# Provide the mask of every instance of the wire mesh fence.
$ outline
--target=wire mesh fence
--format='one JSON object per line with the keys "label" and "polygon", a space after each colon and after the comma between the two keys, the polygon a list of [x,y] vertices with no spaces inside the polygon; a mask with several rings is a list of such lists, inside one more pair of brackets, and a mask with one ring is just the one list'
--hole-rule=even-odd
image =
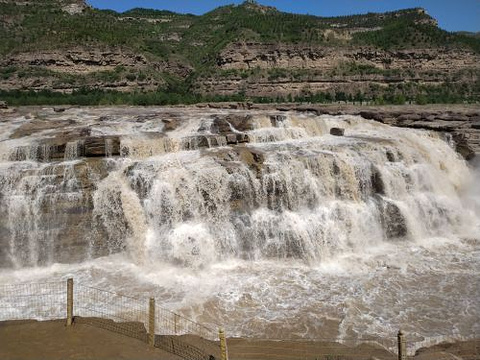
{"label": "wire mesh fence", "polygon": [[397,350],[388,348],[375,341],[363,340],[344,340],[340,342],[336,339],[320,339],[313,341],[291,340],[270,340],[233,338],[228,340],[229,356],[231,360],[253,360],[264,359],[287,360],[384,360],[454,360],[480,360],[480,341],[474,340],[452,344],[452,342],[444,342],[430,348],[423,348],[423,342],[407,342],[407,346],[417,349],[410,354],[401,357]]}
{"label": "wire mesh fence", "polygon": [[155,347],[157,347],[167,351],[187,360],[203,360],[220,359],[220,350],[217,345],[213,350],[211,346],[207,347],[199,346],[197,340],[194,345],[190,342],[191,340],[180,337],[172,336],[157,336],[155,340]]}
{"label": "wire mesh fence", "polygon": [[167,335],[180,335],[189,334],[196,335],[205,339],[216,341],[218,340],[218,330],[215,330],[200,324],[168,310],[157,306],[155,309],[155,328],[160,334]]}
{"label": "wire mesh fence", "polygon": [[[187,360],[208,359],[211,354],[206,354],[205,350],[201,349],[182,338],[170,335],[196,335],[202,338],[216,340],[215,331],[166,309],[156,306],[152,308],[150,299],[131,297],[87,286],[76,284],[74,287],[73,306],[75,317],[75,323],[81,323],[98,327],[149,343],[149,335],[152,325],[155,330],[152,336],[154,346],[170,352]],[[150,325],[150,319],[154,321]]]}
{"label": "wire mesh fence", "polygon": [[43,320],[64,319],[66,316],[66,307],[67,299],[65,282],[54,282],[50,283],[20,284],[4,285],[0,285],[0,321],[13,320]]}
{"label": "wire mesh fence", "polygon": [[91,287],[76,284],[74,287],[73,306],[75,318],[75,322],[92,325],[124,335],[147,342],[148,310],[148,303],[145,299],[141,299],[130,297]]}
{"label": "wire mesh fence", "polygon": [[354,340],[344,340],[340,342],[336,339],[321,339],[313,341],[291,340],[271,340],[249,339],[229,339],[228,343],[230,358],[238,360],[248,360],[269,358],[279,360],[295,360],[299,359],[306,360],[370,360],[372,359],[393,360],[397,359],[397,354],[394,352],[374,341]]}
{"label": "wire mesh fence", "polygon": [[[69,287],[65,281],[47,283],[0,285],[0,321],[17,320],[47,320],[64,319],[75,318],[73,322],[97,327],[139,340],[172,353],[186,360],[195,360],[226,359],[226,353],[220,344],[226,345],[223,334],[220,339],[217,331],[156,305],[153,299],[131,297],[79,284],[73,285],[73,281],[69,279]],[[439,336],[421,341],[414,341],[405,337],[399,333],[398,339],[368,340],[359,340],[317,339],[313,341],[280,341],[253,339],[229,339],[229,351],[231,360],[268,358],[279,360],[302,359],[322,360],[397,359],[405,360],[412,359],[419,353],[431,351],[443,351],[449,347],[445,344],[449,342],[460,341],[453,356],[462,359],[480,360],[480,341],[467,341],[473,338]]]}
{"label": "wire mesh fence", "polygon": [[[218,356],[218,344],[211,342],[206,342],[202,345],[202,339],[216,340],[217,336],[215,331],[173,312],[155,305],[151,308],[151,299],[131,297],[80,284],[73,285],[73,279],[66,282],[0,285],[0,321],[21,320],[45,320],[66,319],[67,326],[74,319],[74,323],[94,326],[126,336],[137,339],[172,353],[188,360],[209,359],[213,353]],[[151,337],[154,341],[149,341],[149,331]],[[192,336],[198,337],[192,342]],[[187,335],[191,338],[179,336]]]}
{"label": "wire mesh fence", "polygon": [[[435,353],[446,352],[453,355],[447,359],[457,359],[480,360],[480,340],[478,334],[473,334],[468,337],[457,335],[445,335],[433,336],[420,341],[416,341],[411,339],[407,339],[406,346],[406,352],[407,356],[406,359],[413,359],[422,354],[426,357],[430,354]],[[429,358],[433,358],[431,354]]]}
{"label": "wire mesh fence", "polygon": [[[155,307],[155,314],[154,321],[156,334],[162,334],[155,337],[155,346],[175,354],[187,360],[215,359],[219,359],[220,350],[218,345],[212,346],[206,342],[202,343],[201,339],[214,341],[218,340],[218,332],[212,329],[195,322],[180,315],[160,307]],[[189,337],[183,337],[178,335],[187,335],[188,333]],[[192,338],[193,334],[196,338]]]}

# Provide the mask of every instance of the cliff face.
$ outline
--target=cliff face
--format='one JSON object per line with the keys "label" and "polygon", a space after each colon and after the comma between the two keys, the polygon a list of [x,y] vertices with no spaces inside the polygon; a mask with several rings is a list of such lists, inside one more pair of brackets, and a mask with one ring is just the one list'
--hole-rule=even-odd
{"label": "cliff face", "polygon": [[343,48],[293,45],[279,44],[237,43],[231,45],[221,52],[217,59],[217,64],[220,69],[225,70],[231,69],[246,70],[257,68],[264,69],[282,68],[287,69],[308,69],[331,70],[336,68],[344,62],[356,62],[361,66],[369,66],[380,70],[393,69],[410,69],[418,71],[454,71],[459,69],[472,68],[479,69],[480,55],[468,50],[443,48],[433,49],[407,49],[387,51],[371,47],[365,48]]}
{"label": "cliff face", "polygon": [[84,12],[85,10],[89,8],[89,5],[83,0],[64,0],[62,6],[62,10],[66,12],[71,15],[80,14]]}
{"label": "cliff face", "polygon": [[135,74],[147,72],[151,69],[161,69],[163,64],[149,62],[144,55],[135,54],[130,51],[117,48],[100,48],[76,47],[71,49],[61,50],[47,50],[35,52],[23,52],[6,56],[0,63],[3,68],[24,69],[23,71],[12,74],[0,82],[0,88],[6,90],[12,89],[69,91],[80,86],[89,86],[122,91],[132,91],[138,88],[146,90],[154,90],[164,82],[160,79],[151,77],[139,79]]}
{"label": "cliff face", "polygon": [[88,73],[103,70],[112,70],[117,66],[139,67],[147,65],[147,61],[143,55],[136,55],[129,52],[123,52],[119,49],[87,49],[77,48],[63,51],[44,51],[32,53],[24,53],[16,54],[3,60],[3,66],[40,66],[51,70],[75,74]]}
{"label": "cliff face", "polygon": [[176,76],[187,76],[193,70],[187,65],[173,61],[152,60],[141,54],[135,54],[131,50],[112,47],[89,47],[84,46],[61,50],[46,50],[34,52],[25,52],[10,54],[0,61],[0,66],[5,69],[23,69],[5,76],[0,81],[0,90],[14,90],[18,89],[31,90],[51,90],[65,92],[69,92],[80,87],[93,87],[108,90],[127,92],[138,90],[147,91],[153,91],[166,84],[160,74],[166,72]]}
{"label": "cliff face", "polygon": [[[320,47],[278,44],[243,43],[227,47],[217,58],[217,66],[226,76],[211,76],[198,82],[198,86],[204,93],[213,92],[225,95],[236,94],[241,88],[249,96],[274,96],[299,95],[324,91],[342,92],[353,95],[359,92],[366,94],[373,91],[372,86],[384,86],[393,85],[397,86],[430,84],[435,85],[442,84],[447,81],[472,87],[479,80],[480,66],[480,55],[472,51],[446,48],[432,49],[407,49],[387,51],[370,47],[350,48]],[[280,71],[275,73],[275,69],[290,70],[292,72]]]}
{"label": "cliff face", "polygon": [[[80,14],[90,7],[85,0],[56,0],[56,4],[65,12],[72,15]],[[5,4],[19,6],[25,6],[32,7],[45,5],[50,2],[47,0],[25,0],[21,1],[15,0],[0,0],[0,4]]]}

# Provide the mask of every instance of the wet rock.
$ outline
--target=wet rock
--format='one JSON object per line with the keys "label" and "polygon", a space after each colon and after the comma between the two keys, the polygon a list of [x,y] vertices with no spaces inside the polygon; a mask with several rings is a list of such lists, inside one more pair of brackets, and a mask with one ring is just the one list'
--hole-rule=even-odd
{"label": "wet rock", "polygon": [[346,129],[341,128],[337,128],[335,127],[330,129],[330,134],[336,136],[344,136],[345,130]]}
{"label": "wet rock", "polygon": [[187,150],[193,150],[201,148],[208,148],[212,146],[218,146],[218,141],[216,137],[215,136],[205,135],[197,135],[195,136],[191,136],[185,139],[184,144],[184,148]]}
{"label": "wet rock", "polygon": [[104,116],[99,117],[98,121],[101,122],[107,122],[112,121],[112,117],[107,115],[102,115]]}
{"label": "wet rock", "polygon": [[236,134],[236,139],[237,143],[246,143],[250,142],[250,139],[248,135],[243,133],[241,134]]}
{"label": "wet rock", "polygon": [[0,109],[8,109],[8,106],[6,101],[0,101]]}
{"label": "wet rock", "polygon": [[456,145],[455,148],[458,153],[464,158],[467,160],[472,160],[475,156],[475,149],[471,144],[469,140],[469,137],[464,133],[454,133],[453,135],[453,139]]}
{"label": "wet rock", "polygon": [[251,115],[241,115],[231,114],[226,116],[216,115],[212,118],[214,118],[211,130],[212,133],[216,133],[223,134],[230,133],[234,130],[240,132],[245,132],[254,129],[253,118]]}
{"label": "wet rock", "polygon": [[466,108],[459,107],[449,110],[435,108],[418,111],[415,107],[406,111],[393,111],[388,109],[361,111],[356,113],[364,118],[373,120],[394,126],[435,131],[441,134],[451,133],[456,145],[456,149],[459,154],[467,160],[471,160],[475,157],[475,153],[480,153],[480,115],[477,111]]}
{"label": "wet rock", "polygon": [[54,106],[53,111],[57,113],[61,113],[66,111],[66,108],[62,107],[55,107]]}
{"label": "wet rock", "polygon": [[168,118],[166,119],[162,119],[162,123],[164,124],[163,130],[166,131],[172,131],[174,130],[180,125],[181,121],[177,118]]}
{"label": "wet rock", "polygon": [[[73,263],[85,260],[91,255],[98,256],[107,255],[109,250],[103,251],[98,250],[98,254],[89,254],[92,243],[101,243],[105,238],[105,234],[100,227],[92,228],[93,192],[96,188],[96,182],[107,176],[106,163],[99,159],[86,159],[73,165],[56,163],[45,167],[43,172],[33,172],[29,175],[33,181],[37,181],[37,185],[23,194],[27,199],[31,198],[26,206],[37,212],[38,221],[34,221],[31,214],[22,218],[25,228],[30,232],[23,234],[11,232],[11,226],[8,222],[8,209],[0,206],[0,250],[0,267],[10,266],[10,256],[6,256],[10,248],[9,242],[14,237],[16,247],[13,251],[15,259],[25,266],[46,265],[53,261],[63,263]],[[28,242],[29,233],[34,235],[39,244],[38,255],[32,254]],[[61,236],[55,235],[61,231]],[[1,200],[7,202],[7,198]],[[70,177],[73,172],[74,178]]]}
{"label": "wet rock", "polygon": [[257,177],[259,177],[261,173],[265,159],[265,154],[260,150],[244,147],[235,147],[235,151],[239,159],[251,169],[255,171]]}
{"label": "wet rock", "polygon": [[104,137],[72,137],[67,136],[49,140],[45,140],[39,143],[33,144],[29,146],[22,146],[15,149],[10,156],[10,160],[15,161],[20,161],[33,160],[42,162],[57,161],[66,159],[71,160],[82,157],[101,157],[116,156],[120,155],[120,139],[114,136]]}
{"label": "wet rock", "polygon": [[422,118],[420,114],[410,113],[407,114],[403,114],[398,116],[397,119],[399,122],[412,121],[417,121],[422,119]]}
{"label": "wet rock", "polygon": [[382,178],[380,171],[377,168],[373,167],[372,172],[371,180],[372,188],[373,192],[377,194],[384,195],[385,193],[385,185]]}
{"label": "wet rock", "polygon": [[382,122],[383,117],[381,113],[368,111],[362,111],[358,114],[365,119],[378,121],[381,122]]}
{"label": "wet rock", "polygon": [[271,115],[270,118],[270,120],[272,124],[272,126],[276,127],[280,127],[284,126],[284,122],[286,121],[287,117],[284,115]]}
{"label": "wet rock", "polygon": [[389,150],[387,150],[386,155],[389,162],[393,162],[397,161],[395,159],[395,155]]}
{"label": "wet rock", "polygon": [[236,134],[229,134],[226,136],[227,144],[231,145],[229,144],[236,144],[238,143]]}
{"label": "wet rock", "polygon": [[120,139],[117,137],[89,137],[85,139],[83,152],[85,157],[97,157],[116,156],[120,155]]}
{"label": "wet rock", "polygon": [[402,238],[406,236],[408,232],[406,221],[399,207],[395,204],[391,202],[387,201],[382,201],[382,217],[383,226],[385,230],[385,234],[388,239],[397,239]]}

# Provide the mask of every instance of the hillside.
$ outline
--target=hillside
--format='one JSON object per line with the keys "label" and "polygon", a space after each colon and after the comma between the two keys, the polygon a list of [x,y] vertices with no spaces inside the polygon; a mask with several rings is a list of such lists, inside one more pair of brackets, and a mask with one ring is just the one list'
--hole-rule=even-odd
{"label": "hillside", "polygon": [[238,100],[250,99],[261,102],[294,100],[321,102],[350,100],[355,101],[372,100],[378,102],[441,102],[480,101],[480,38],[468,33],[449,33],[439,28],[436,21],[422,9],[416,8],[381,14],[370,14],[327,18],[286,13],[249,1],[237,6],[233,5],[221,7],[201,16],[178,14],[167,11],[135,9],[123,13],[94,9],[81,0],[42,0],[28,1],[0,0],[0,98],[13,102],[40,101],[28,99],[41,97],[61,102],[71,101],[74,96],[52,96],[51,91],[79,96],[87,103],[112,102],[168,103],[231,99]]}

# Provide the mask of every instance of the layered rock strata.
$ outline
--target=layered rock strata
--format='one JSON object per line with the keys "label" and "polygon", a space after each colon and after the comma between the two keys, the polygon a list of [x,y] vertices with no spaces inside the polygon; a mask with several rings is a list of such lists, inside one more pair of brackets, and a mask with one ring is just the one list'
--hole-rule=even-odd
{"label": "layered rock strata", "polygon": [[223,95],[233,95],[243,91],[247,96],[262,97],[294,96],[312,94],[319,92],[332,93],[341,92],[352,95],[361,93],[368,97],[374,94],[377,87],[382,88],[392,85],[398,88],[400,93],[408,93],[408,85],[441,85],[447,82],[472,86],[478,81],[480,72],[480,55],[472,51],[446,48],[436,49],[414,49],[387,51],[373,48],[353,48],[323,47],[277,44],[242,43],[227,47],[217,58],[218,70],[226,72],[222,75],[202,78],[197,85],[202,93],[217,93]]}

